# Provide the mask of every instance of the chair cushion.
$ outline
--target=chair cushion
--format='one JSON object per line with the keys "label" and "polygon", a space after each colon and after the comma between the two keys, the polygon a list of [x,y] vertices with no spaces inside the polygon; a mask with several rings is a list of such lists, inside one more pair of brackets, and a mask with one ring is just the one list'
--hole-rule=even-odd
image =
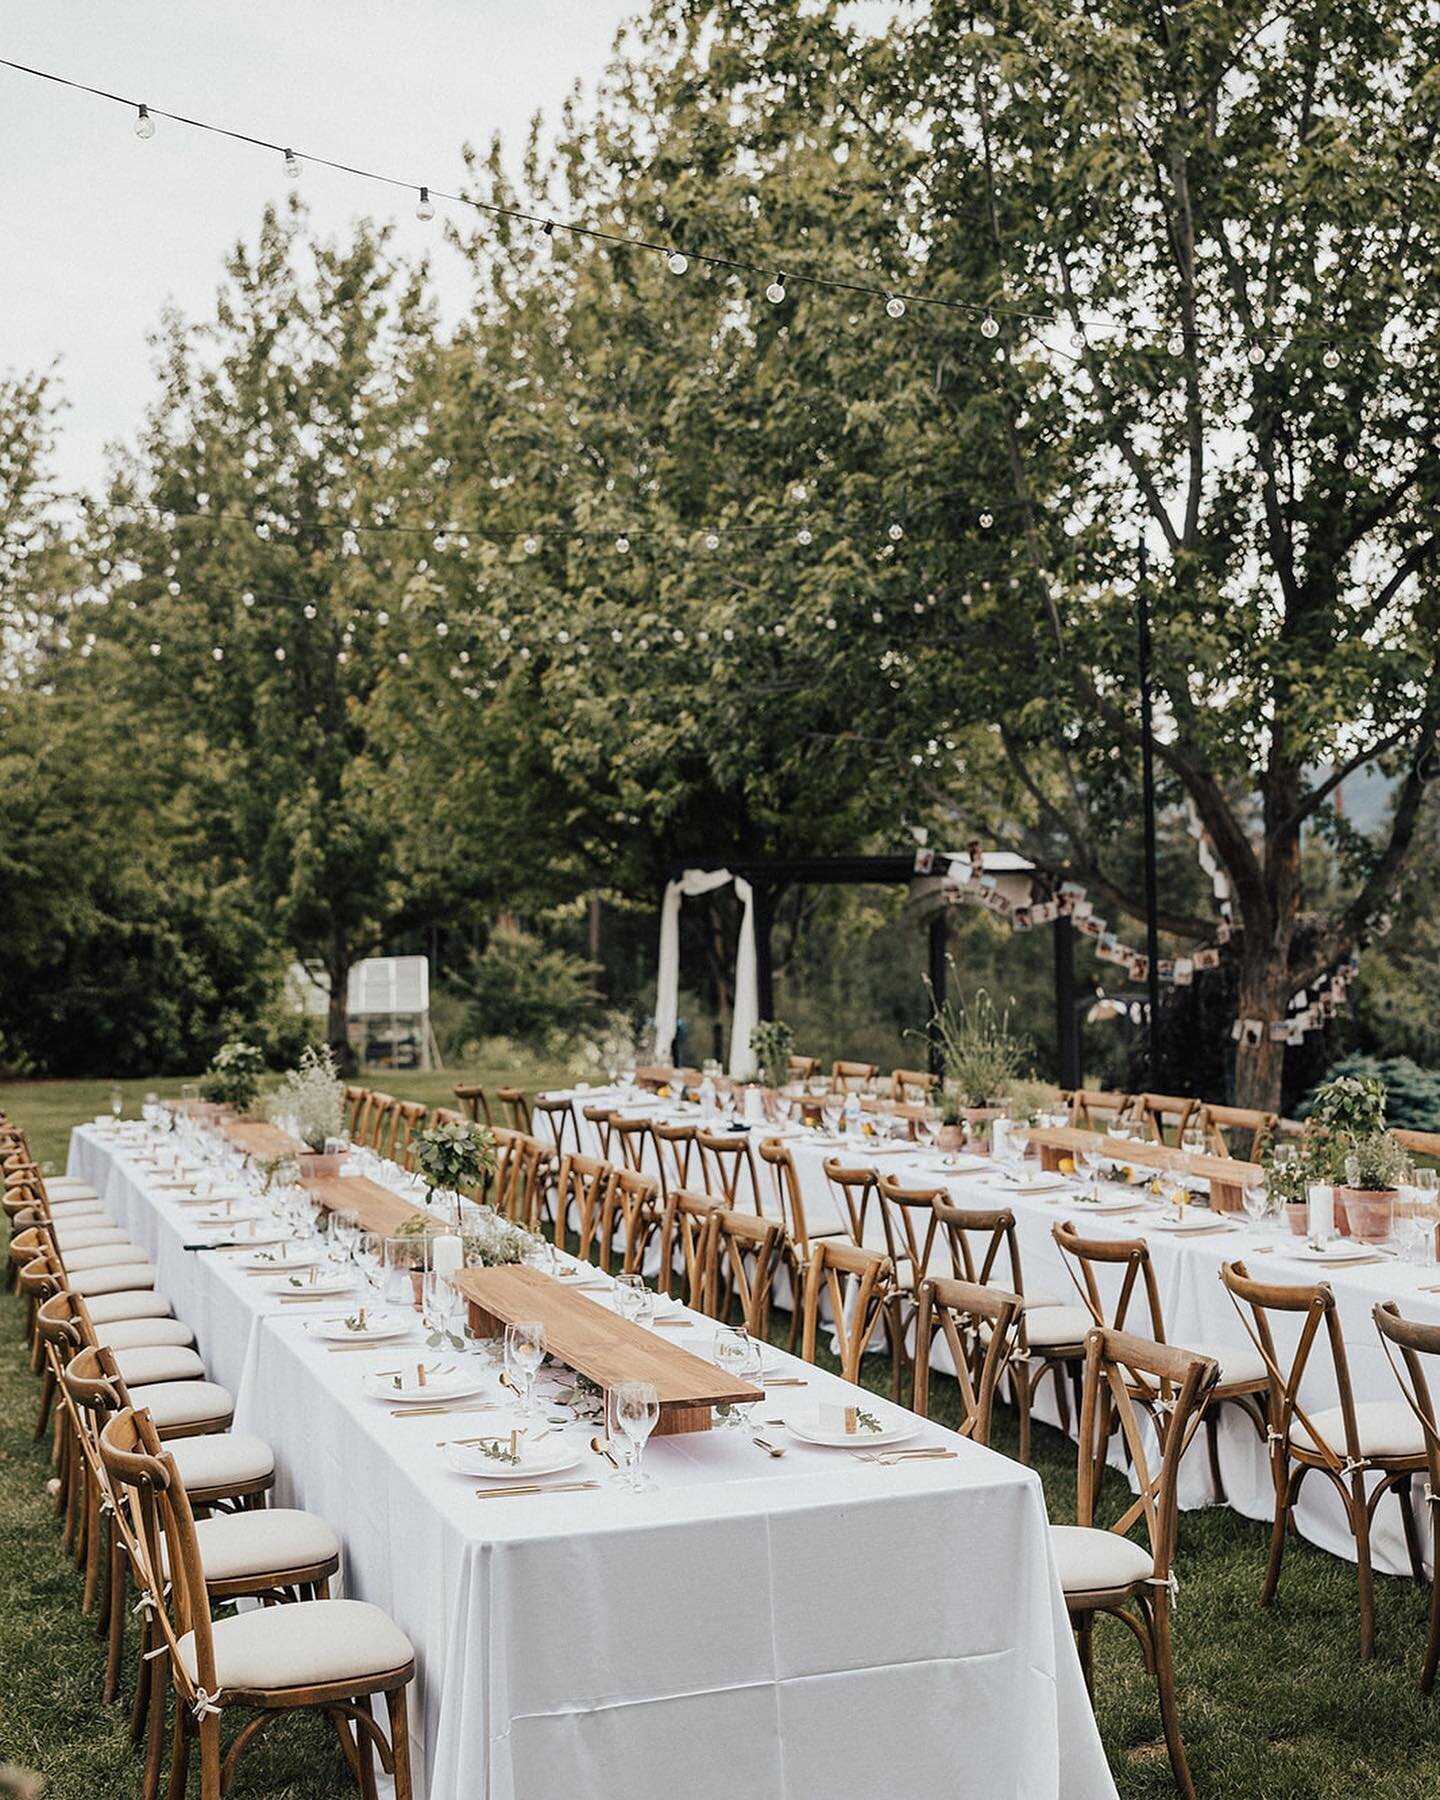
{"label": "chair cushion", "polygon": [[[414,1651],[407,1637],[381,1609],[351,1600],[328,1600],[259,1608],[215,1621],[212,1627],[216,1678],[222,1690],[290,1687],[348,1682],[357,1692],[371,1679],[404,1667],[413,1660]],[[193,1680],[196,1674],[193,1634],[186,1634],[178,1644],[178,1656]]]}
{"label": "chair cushion", "polygon": [[1094,1326],[1094,1319],[1085,1307],[1055,1304],[1026,1312],[1024,1321],[1027,1342],[1032,1349],[1046,1349],[1083,1344],[1085,1337]]}
{"label": "chair cushion", "polygon": [[[1216,1361],[1220,1372],[1219,1386],[1223,1387],[1236,1384],[1267,1382],[1267,1370],[1262,1356],[1253,1347],[1188,1340],[1172,1347]],[[1146,1376],[1148,1385],[1155,1385],[1152,1378]]]}
{"label": "chair cushion", "polygon": [[66,1177],[46,1177],[44,1183],[46,1192],[51,1201],[64,1200],[95,1200],[100,1197],[97,1189],[92,1185],[77,1178],[65,1176]]}
{"label": "chair cushion", "polygon": [[1127,1588],[1152,1576],[1154,1567],[1150,1550],[1136,1541],[1112,1532],[1090,1527],[1051,1525],[1051,1537],[1062,1587],[1066,1593],[1101,1592]]}
{"label": "chair cushion", "polygon": [[109,1217],[108,1210],[101,1198],[66,1199],[47,1192],[47,1199],[52,1216],[58,1220],[77,1221],[98,1217]]}
{"label": "chair cushion", "polygon": [[87,1309],[93,1323],[98,1326],[124,1321],[146,1319],[165,1319],[172,1315],[173,1309],[167,1297],[150,1289],[133,1288],[96,1293],[93,1298],[88,1297],[89,1290],[78,1290],[87,1293]]}
{"label": "chair cushion", "polygon": [[130,1263],[85,1270],[71,1274],[70,1284],[74,1291],[82,1296],[117,1294],[125,1290],[133,1290],[153,1287],[156,1273],[152,1265],[138,1260]]}
{"label": "chair cushion", "polygon": [[182,1382],[203,1379],[205,1372],[203,1361],[193,1349],[181,1346],[154,1344],[117,1350],[115,1359],[121,1377],[132,1391],[137,1387],[157,1383]]}
{"label": "chair cushion", "polygon": [[[1406,1401],[1389,1402],[1357,1402],[1354,1407],[1361,1456],[1375,1459],[1423,1457],[1425,1453],[1424,1435],[1419,1421]],[[1341,1408],[1337,1406],[1314,1412],[1310,1415],[1316,1431],[1332,1451],[1343,1459],[1346,1453],[1344,1425]],[[1290,1429],[1290,1441],[1313,1452],[1317,1448],[1313,1436],[1299,1419],[1294,1419]]]}
{"label": "chair cushion", "polygon": [[202,1436],[172,1440],[167,1446],[183,1482],[189,1492],[221,1494],[264,1480],[274,1473],[274,1457],[271,1448],[263,1439],[245,1434],[216,1433]]}
{"label": "chair cushion", "polygon": [[95,1337],[98,1344],[115,1352],[162,1346],[194,1346],[194,1332],[180,1320],[168,1317],[152,1317],[123,1320],[96,1327]]}
{"label": "chair cushion", "polygon": [[[341,1544],[330,1526],[315,1514],[299,1510],[267,1509],[213,1516],[196,1522],[196,1538],[205,1575],[209,1580],[226,1581],[277,1574],[338,1559]],[[168,1548],[162,1543],[162,1572],[169,1579]]]}
{"label": "chair cushion", "polygon": [[136,1409],[149,1411],[156,1429],[163,1437],[165,1430],[228,1420],[234,1409],[233,1396],[224,1387],[206,1380],[178,1380],[131,1387],[127,1384],[132,1404]]}
{"label": "chair cushion", "polygon": [[63,1254],[102,1245],[127,1244],[129,1241],[123,1229],[110,1223],[87,1220],[73,1226],[57,1222],[52,1227],[54,1238]]}
{"label": "chair cushion", "polygon": [[68,1273],[132,1264],[143,1259],[143,1252],[127,1239],[119,1243],[95,1245],[72,1250],[62,1246],[61,1255]]}

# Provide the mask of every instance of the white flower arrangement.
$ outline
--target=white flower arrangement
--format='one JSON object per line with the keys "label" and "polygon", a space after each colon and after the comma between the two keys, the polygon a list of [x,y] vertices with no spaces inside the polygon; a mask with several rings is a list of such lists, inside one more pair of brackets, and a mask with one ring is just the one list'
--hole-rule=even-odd
{"label": "white flower arrangement", "polygon": [[307,1047],[302,1053],[298,1067],[287,1072],[270,1100],[270,1118],[299,1138],[313,1151],[323,1152],[327,1140],[341,1136],[343,1123],[343,1087],[333,1055],[327,1045]]}

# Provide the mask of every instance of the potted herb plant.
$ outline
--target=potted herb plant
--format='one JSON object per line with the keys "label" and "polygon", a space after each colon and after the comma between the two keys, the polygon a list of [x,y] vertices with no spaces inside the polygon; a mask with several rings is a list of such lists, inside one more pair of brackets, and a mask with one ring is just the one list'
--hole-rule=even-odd
{"label": "potted herb plant", "polygon": [[[959,1147],[946,1139],[962,1121],[973,1137],[988,1136],[989,1126],[1015,1083],[1023,1077],[1031,1061],[1031,1046],[1026,1038],[1011,1031],[1009,1009],[998,1010],[987,991],[980,987],[968,1004],[959,991],[957,977],[955,993],[939,1000],[930,989],[934,1007],[930,1028],[940,1039],[944,1069],[941,1148]],[[954,959],[949,959],[951,975],[955,976]]]}
{"label": "potted herb plant", "polygon": [[1405,1150],[1389,1131],[1377,1131],[1356,1139],[1343,1161],[1344,1180],[1335,1189],[1337,1206],[1343,1203],[1351,1235],[1366,1242],[1382,1242],[1391,1235],[1400,1188],[1409,1178],[1411,1166]]}
{"label": "potted herb plant", "polygon": [[462,1196],[473,1192],[494,1173],[497,1165],[495,1136],[488,1127],[469,1121],[460,1123],[436,1125],[417,1132],[411,1141],[411,1162],[427,1184],[426,1205],[432,1205],[438,1190],[453,1196],[456,1229],[460,1230],[460,1207]]}
{"label": "potted herb plant", "polygon": [[775,1103],[780,1090],[787,1085],[789,1078],[789,1060],[794,1048],[795,1037],[793,1029],[784,1020],[762,1020],[752,1030],[750,1042],[757,1074],[762,1087],[762,1099],[767,1118],[775,1118]]}
{"label": "potted herb plant", "polygon": [[1346,1192],[1346,1162],[1362,1142],[1386,1136],[1385,1083],[1374,1077],[1343,1076],[1328,1083],[1318,1090],[1308,1117],[1301,1157],[1306,1183],[1327,1183],[1335,1188],[1334,1226],[1343,1236],[1350,1233],[1349,1209]]}
{"label": "potted herb plant", "polygon": [[228,1107],[238,1114],[248,1113],[254,1106],[265,1069],[264,1055],[257,1046],[241,1040],[232,1040],[222,1044],[213,1057],[201,1083],[203,1098],[217,1107]]}
{"label": "potted herb plant", "polygon": [[286,1072],[271,1099],[269,1110],[271,1119],[307,1145],[299,1156],[301,1180],[329,1178],[338,1175],[343,1155],[326,1148],[329,1143],[342,1137],[344,1094],[339,1072],[328,1045],[306,1047],[296,1068]]}

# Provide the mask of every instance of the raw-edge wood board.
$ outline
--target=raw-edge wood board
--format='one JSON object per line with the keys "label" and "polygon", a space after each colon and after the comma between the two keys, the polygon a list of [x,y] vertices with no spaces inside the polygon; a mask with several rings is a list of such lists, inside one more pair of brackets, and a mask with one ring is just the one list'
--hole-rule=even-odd
{"label": "raw-edge wood board", "polygon": [[369,1178],[357,1177],[326,1177],[304,1180],[300,1184],[315,1201],[329,1211],[343,1212],[355,1218],[363,1230],[384,1235],[393,1235],[412,1217],[421,1216],[440,1227],[428,1215]]}
{"label": "raw-edge wood board", "polygon": [[225,1135],[250,1155],[265,1159],[297,1155],[307,1147],[270,1122],[244,1119],[225,1123],[222,1128]]}
{"label": "raw-edge wood board", "polygon": [[1238,1211],[1243,1207],[1243,1187],[1263,1177],[1261,1165],[1238,1160],[1190,1153],[1162,1144],[1110,1139],[1106,1134],[1071,1128],[1032,1128],[1029,1139],[1039,1150],[1042,1170],[1057,1170],[1062,1157],[1084,1150],[1105,1152],[1114,1162],[1165,1170],[1183,1170],[1207,1182],[1215,1211]]}
{"label": "raw-edge wood board", "polygon": [[455,1281],[469,1303],[472,1329],[478,1334],[498,1335],[509,1322],[534,1319],[544,1323],[548,1351],[567,1367],[607,1390],[626,1379],[654,1382],[661,1406],[655,1436],[710,1430],[713,1406],[763,1400],[762,1390],[731,1380],[709,1363],[612,1312],[541,1271],[521,1264],[465,1270]]}

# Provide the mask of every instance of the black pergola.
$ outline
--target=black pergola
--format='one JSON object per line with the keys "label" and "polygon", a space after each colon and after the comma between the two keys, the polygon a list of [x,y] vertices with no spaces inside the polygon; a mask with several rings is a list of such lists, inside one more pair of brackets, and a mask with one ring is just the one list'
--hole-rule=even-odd
{"label": "black pergola", "polygon": [[[667,879],[677,879],[685,869],[726,870],[750,883],[753,891],[759,1012],[762,1019],[774,1017],[772,933],[776,905],[783,890],[791,885],[908,885],[918,879],[913,855],[748,858],[743,856],[690,857],[670,868]],[[1082,1079],[1079,1018],[1075,987],[1073,924],[1067,916],[1053,922],[1054,976],[1060,1087],[1078,1087]],[[942,902],[928,920],[928,972],[936,996],[945,993],[949,906]],[[932,1035],[931,1066],[938,1072],[939,1048]]]}

